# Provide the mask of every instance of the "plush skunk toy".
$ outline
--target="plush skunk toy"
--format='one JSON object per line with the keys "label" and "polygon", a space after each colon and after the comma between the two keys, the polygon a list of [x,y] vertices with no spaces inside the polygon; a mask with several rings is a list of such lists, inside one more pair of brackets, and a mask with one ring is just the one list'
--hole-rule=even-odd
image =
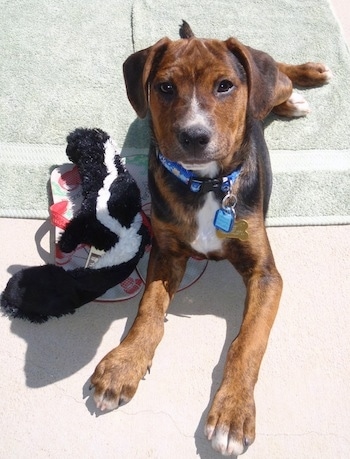
{"label": "plush skunk toy", "polygon": [[108,134],[98,129],[77,129],[67,137],[67,156],[77,166],[81,179],[83,201],[80,209],[66,227],[59,242],[59,246],[62,252],[68,253],[74,250],[79,244],[84,243],[103,251],[101,255],[92,267],[67,270],[55,265],[46,265],[24,269],[16,273],[9,281],[1,297],[1,306],[5,313],[13,317],[25,318],[38,323],[44,322],[50,317],[59,317],[65,314],[72,313],[81,306],[99,297],[109,289],[125,280],[132,273],[150,241],[149,221],[142,213],[140,191],[135,181],[126,169]]}

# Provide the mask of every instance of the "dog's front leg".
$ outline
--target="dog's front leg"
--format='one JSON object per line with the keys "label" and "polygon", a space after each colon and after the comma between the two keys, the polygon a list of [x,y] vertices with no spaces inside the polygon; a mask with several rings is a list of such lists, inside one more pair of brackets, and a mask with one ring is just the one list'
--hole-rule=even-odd
{"label": "dog's front leg", "polygon": [[182,279],[186,267],[187,257],[175,257],[168,253],[161,252],[154,241],[152,248],[148,268],[145,291],[141,300],[137,316],[128,334],[118,347],[109,352],[97,366],[91,378],[91,382],[94,389],[94,399],[97,407],[103,410],[116,408],[120,405],[128,402],[136,392],[139,382],[150,368],[156,348],[162,338],[164,331],[164,317],[170,302]]}
{"label": "dog's front leg", "polygon": [[248,244],[243,243],[239,248],[239,257],[231,257],[231,261],[242,275],[247,288],[247,292],[244,316],[240,331],[236,339],[232,343],[227,356],[222,383],[215,397],[208,416],[205,432],[214,449],[225,455],[238,455],[243,453],[254,440],[255,436],[255,416],[254,387],[258,377],[259,368],[266,348],[269,335],[278,308],[282,287],[282,280],[276,269],[265,231],[256,239],[252,237]]}

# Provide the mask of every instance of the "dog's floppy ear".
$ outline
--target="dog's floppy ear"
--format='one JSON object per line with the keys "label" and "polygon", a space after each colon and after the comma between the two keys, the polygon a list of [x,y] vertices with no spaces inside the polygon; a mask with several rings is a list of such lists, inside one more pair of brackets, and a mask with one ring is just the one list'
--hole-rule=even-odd
{"label": "dog's floppy ear", "polygon": [[123,70],[127,93],[130,102],[139,117],[142,118],[146,117],[148,106],[148,82],[151,72],[155,65],[167,48],[170,41],[168,38],[163,38],[154,45],[150,47],[132,54],[123,64]]}
{"label": "dog's floppy ear", "polygon": [[230,38],[225,42],[228,48],[237,58],[243,66],[247,76],[249,95],[249,109],[252,116],[260,120],[264,119],[273,108],[286,100],[292,92],[292,83],[287,76],[279,71],[277,64],[271,56],[263,52],[244,45],[234,38]]}

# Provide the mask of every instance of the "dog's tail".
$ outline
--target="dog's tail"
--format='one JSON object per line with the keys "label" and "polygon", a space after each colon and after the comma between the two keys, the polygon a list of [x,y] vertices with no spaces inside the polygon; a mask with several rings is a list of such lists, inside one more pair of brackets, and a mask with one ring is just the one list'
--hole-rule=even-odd
{"label": "dog's tail", "polygon": [[183,21],[180,27],[179,32],[180,38],[186,39],[191,38],[195,36],[189,24],[184,20]]}

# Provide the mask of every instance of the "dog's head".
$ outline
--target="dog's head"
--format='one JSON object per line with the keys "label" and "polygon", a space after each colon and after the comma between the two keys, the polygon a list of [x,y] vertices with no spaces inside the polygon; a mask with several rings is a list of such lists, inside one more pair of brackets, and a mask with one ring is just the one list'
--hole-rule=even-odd
{"label": "dog's head", "polygon": [[204,170],[214,164],[219,164],[223,168],[231,162],[233,154],[238,151],[244,139],[247,115],[261,120],[270,112],[274,105],[274,93],[278,78],[278,69],[273,59],[265,53],[248,48],[232,37],[225,41],[201,39],[192,37],[173,41],[165,37],[154,45],[130,56],[124,63],[124,74],[128,97],[139,117],[143,118],[150,111],[155,139],[162,154],[172,161],[176,161],[193,170]]}

